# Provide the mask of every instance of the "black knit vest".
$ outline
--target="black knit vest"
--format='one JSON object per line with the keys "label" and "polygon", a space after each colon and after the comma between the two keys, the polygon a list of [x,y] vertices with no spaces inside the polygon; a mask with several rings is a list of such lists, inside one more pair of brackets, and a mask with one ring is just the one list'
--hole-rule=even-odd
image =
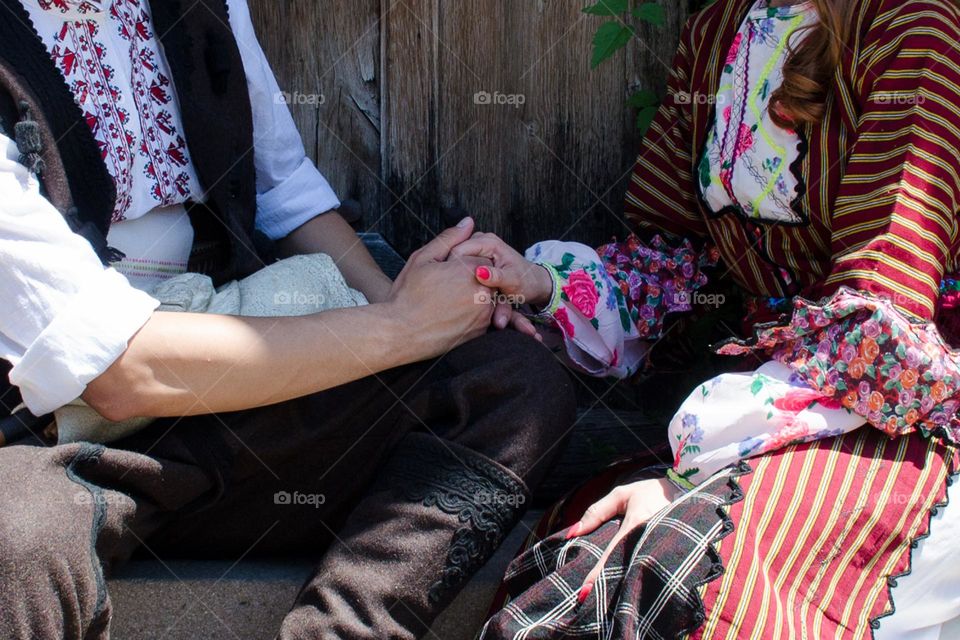
{"label": "black knit vest", "polygon": [[[190,268],[207,272],[217,284],[248,275],[263,265],[253,244],[256,203],[252,113],[239,47],[229,26],[226,0],[149,0],[156,34],[162,44],[178,99],[185,139],[194,168],[206,197],[204,204],[191,207],[190,214],[197,245],[222,248],[222,255],[206,262],[214,268]],[[73,96],[19,0],[0,0],[0,65],[13,72],[21,88],[35,99],[31,101],[40,109],[56,149],[42,149],[44,155],[55,153],[60,159],[73,205],[69,214],[75,231],[80,224],[92,245],[104,248],[116,197],[115,186],[100,153],[99,147]],[[23,117],[10,93],[0,88],[0,112],[6,133],[13,138],[14,121]],[[0,417],[19,400],[17,390],[5,385],[7,364],[0,364]]]}

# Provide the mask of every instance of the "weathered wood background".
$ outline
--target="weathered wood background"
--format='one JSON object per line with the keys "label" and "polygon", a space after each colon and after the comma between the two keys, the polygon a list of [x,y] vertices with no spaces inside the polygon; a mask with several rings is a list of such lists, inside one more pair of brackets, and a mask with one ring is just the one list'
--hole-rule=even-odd
{"label": "weathered wood background", "polygon": [[[589,68],[592,35],[603,19],[581,13],[587,0],[249,0],[260,38],[290,104],[308,150],[340,195],[362,203],[364,229],[381,232],[404,253],[410,252],[442,228],[445,213],[462,209],[477,217],[480,228],[495,231],[520,248],[545,237],[599,242],[626,229],[620,221],[624,184],[639,142],[632,111],[624,105],[628,95],[641,88],[662,92],[679,31],[689,11],[685,0],[661,0],[669,18],[661,29],[642,24],[627,49],[595,70]],[[523,104],[484,104],[485,94],[496,100]]]}

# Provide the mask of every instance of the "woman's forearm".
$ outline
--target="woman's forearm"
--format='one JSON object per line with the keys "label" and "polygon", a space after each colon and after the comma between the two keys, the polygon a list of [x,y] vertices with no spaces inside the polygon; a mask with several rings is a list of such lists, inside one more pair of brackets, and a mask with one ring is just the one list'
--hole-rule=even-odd
{"label": "woman's forearm", "polygon": [[116,421],[136,416],[180,416],[233,411],[271,404],[341,385],[366,376],[430,356],[428,347],[401,323],[393,321],[386,305],[372,305],[292,318],[247,318],[216,315],[157,312],[132,339],[126,352],[102,375],[89,385],[83,399],[105,417]]}

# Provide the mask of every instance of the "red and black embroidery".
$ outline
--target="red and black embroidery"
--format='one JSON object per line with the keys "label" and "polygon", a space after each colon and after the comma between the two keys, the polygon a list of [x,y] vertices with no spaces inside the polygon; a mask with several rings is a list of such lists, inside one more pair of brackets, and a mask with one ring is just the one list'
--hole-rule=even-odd
{"label": "red and black embroidery", "polygon": [[115,70],[105,62],[106,49],[100,38],[100,28],[94,20],[71,20],[64,23],[55,36],[55,42],[50,55],[72,91],[97,142],[108,170],[116,185],[117,197],[112,221],[123,220],[132,200],[133,186],[132,170],[133,166],[132,152],[137,136],[129,127],[130,115],[121,105],[121,92],[114,82]]}
{"label": "red and black embroidery", "polygon": [[[175,105],[172,83],[160,61],[159,46],[154,36],[149,10],[141,0],[115,0],[109,5],[108,25],[85,15],[104,10],[100,0],[40,0],[41,9],[71,14],[55,34],[50,52],[54,62],[67,82],[99,146],[107,168],[116,185],[117,199],[111,220],[118,222],[127,218],[134,200],[134,193],[147,193],[157,206],[167,206],[185,202],[193,191],[189,154],[174,111]],[[124,63],[129,60],[129,95],[125,95],[114,69],[109,63],[108,53],[117,53]],[[108,52],[108,41],[104,28],[115,28],[120,41],[127,43],[126,52]]]}
{"label": "red and black embroidery", "polygon": [[132,79],[133,97],[140,120],[142,136],[138,151],[146,160],[144,174],[153,181],[151,194],[163,206],[172,205],[183,201],[189,194],[189,175],[185,169],[189,162],[185,141],[177,130],[170,108],[173,98],[170,78],[160,70],[157,60],[159,55],[149,16],[140,0],[115,0],[111,8],[111,17],[117,22],[119,35],[130,43],[129,53],[132,64]]}

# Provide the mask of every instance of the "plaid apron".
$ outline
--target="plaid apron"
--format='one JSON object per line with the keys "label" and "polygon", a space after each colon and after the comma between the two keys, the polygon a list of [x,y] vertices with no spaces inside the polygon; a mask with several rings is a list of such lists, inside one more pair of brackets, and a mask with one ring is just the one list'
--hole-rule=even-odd
{"label": "plaid apron", "polygon": [[[893,612],[889,589],[897,577],[909,572],[911,547],[929,532],[929,516],[944,505],[946,488],[956,464],[956,450],[936,439],[913,435],[891,440],[873,428],[864,428],[843,436],[790,447],[721,472],[653,517],[645,526],[628,535],[614,551],[586,602],[578,604],[576,592],[616,532],[620,522],[610,522],[589,536],[567,541],[556,526],[571,524],[578,516],[561,504],[544,518],[555,533],[521,553],[508,569],[503,590],[512,598],[491,617],[481,634],[482,640],[584,638],[610,639],[673,638],[719,639],[795,637],[869,639],[880,618]],[[612,486],[625,480],[622,468]],[[572,497],[582,514],[582,497]],[[649,468],[640,475],[655,475]]]}

